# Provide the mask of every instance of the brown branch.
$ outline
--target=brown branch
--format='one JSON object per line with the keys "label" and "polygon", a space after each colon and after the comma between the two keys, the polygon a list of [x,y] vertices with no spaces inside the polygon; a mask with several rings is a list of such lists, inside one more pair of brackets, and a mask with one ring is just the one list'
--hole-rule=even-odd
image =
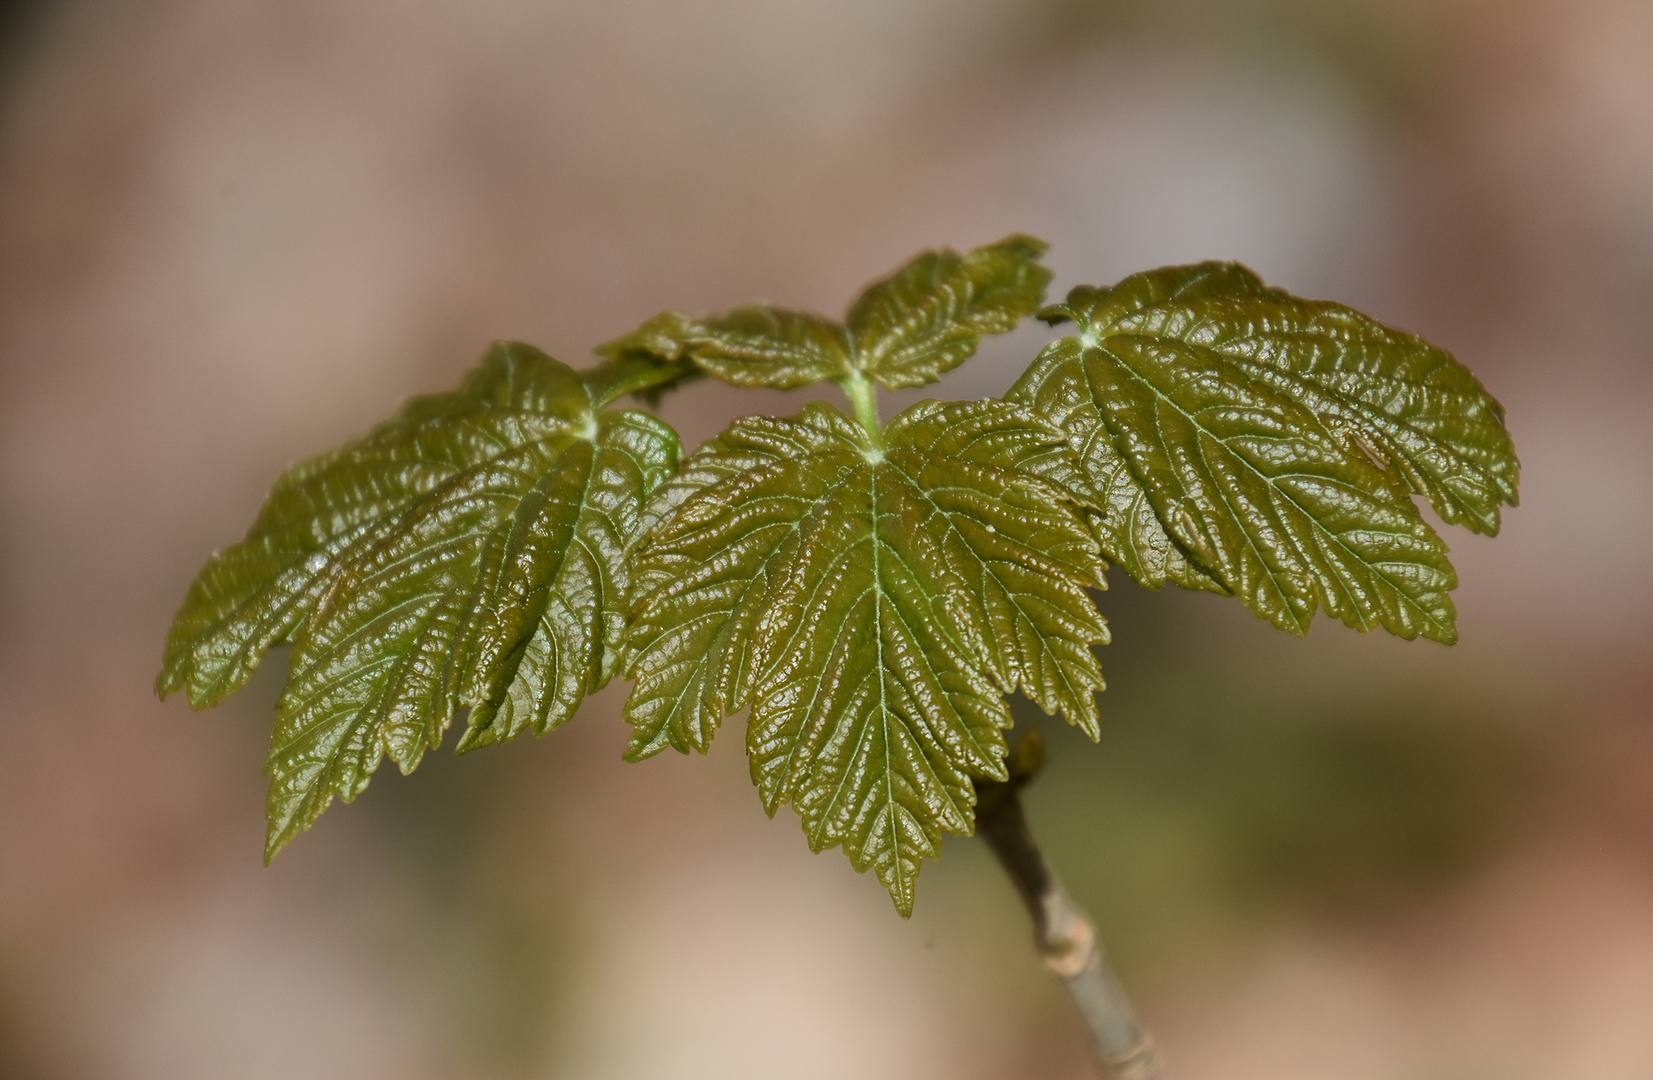
{"label": "brown branch", "polygon": [[1035,943],[1048,967],[1062,980],[1088,1029],[1104,1075],[1115,1080],[1164,1080],[1156,1047],[1140,1025],[1122,987],[1106,961],[1094,925],[1068,895],[1050,869],[1029,830],[1018,793],[1043,763],[1043,742],[1036,728],[1019,742],[1012,754],[1010,782],[977,781],[976,832],[987,842],[1010,877],[1034,921]]}

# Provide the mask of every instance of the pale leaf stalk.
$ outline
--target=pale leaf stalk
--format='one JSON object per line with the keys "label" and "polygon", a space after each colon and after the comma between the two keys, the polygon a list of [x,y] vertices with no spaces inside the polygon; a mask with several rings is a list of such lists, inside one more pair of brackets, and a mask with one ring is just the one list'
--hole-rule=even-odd
{"label": "pale leaf stalk", "polygon": [[1010,877],[1034,921],[1035,944],[1049,969],[1063,982],[1090,1035],[1094,1051],[1103,1074],[1111,1080],[1163,1080],[1164,1074],[1156,1046],[1141,1026],[1123,988],[1106,959],[1094,925],[1069,896],[1048,865],[1031,834],[1016,790],[1028,777],[1014,775],[1009,783],[979,782],[977,786],[981,797],[977,813],[977,833],[986,841]]}
{"label": "pale leaf stalk", "polygon": [[860,372],[855,372],[841,379],[840,384],[848,398],[855,416],[871,437],[875,445],[882,446],[881,429],[877,404],[877,387],[872,380]]}

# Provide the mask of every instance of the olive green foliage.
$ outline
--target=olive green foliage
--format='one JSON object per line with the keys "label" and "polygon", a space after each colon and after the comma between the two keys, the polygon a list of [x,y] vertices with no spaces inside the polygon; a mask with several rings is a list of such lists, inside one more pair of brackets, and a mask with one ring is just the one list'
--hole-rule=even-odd
{"label": "olive green foliage", "polygon": [[1246,268],[1230,263],[1207,263],[1134,275],[1111,289],[1079,288],[1040,315],[1052,324],[1073,320],[1080,332],[1049,345],[1008,395],[1068,430],[1092,503],[1101,509],[1100,533],[1107,556],[1145,584],[1177,583],[1233,593],[1262,617],[1296,634],[1304,634],[1317,605],[1361,631],[1380,626],[1405,638],[1457,639],[1450,591],[1457,583],[1443,543],[1409,498],[1424,495],[1444,521],[1496,534],[1500,503],[1515,503],[1518,467],[1500,407],[1462,366],[1441,350],[1339,305],[1305,301],[1266,286]]}
{"label": "olive green foliage", "polygon": [[[461,751],[556,727],[617,672],[635,681],[625,707],[632,761],[665,749],[706,751],[724,716],[749,710],[745,747],[765,810],[792,804],[815,851],[841,844],[858,871],[871,866],[906,915],[918,870],[946,835],[973,831],[973,778],[1005,778],[1007,694],[1017,691],[1096,738],[1104,624],[1091,599],[1109,561],[1141,581],[1233,594],[1273,624],[1301,635],[1318,606],[1357,629],[1454,640],[1453,567],[1410,497],[1422,494],[1444,521],[1495,534],[1501,504],[1515,504],[1518,467],[1499,406],[1450,355],[1341,306],[1292,298],[1236,264],[1211,263],[1138,274],[1109,289],[1082,287],[1044,310],[1043,242],[1019,235],[966,253],[926,252],[862,292],[841,321],[752,303],[705,318],[667,311],[597,349],[605,361],[578,372],[523,344],[496,344],[457,392],[415,399],[365,437],[284,473],[244,540],[212,556],[173,623],[157,688],[205,708],[241,685],[272,644],[293,644],[271,751],[268,856],[312,823],[335,795],[352,800],[387,753],[407,773],[465,709]],[[792,418],[743,417],[680,463],[676,434],[645,412],[616,406],[625,394],[653,397],[701,373],[744,388],[839,383],[853,410],[813,402]],[[1002,400],[919,404],[880,424],[873,389],[926,385],[1034,312],[1078,331],[1049,345]]]}
{"label": "olive green foliage", "polygon": [[406,773],[416,766],[426,746],[436,746],[458,708],[469,707],[471,722],[460,749],[555,727],[614,672],[624,627],[630,551],[638,539],[643,499],[677,467],[678,440],[667,426],[639,411],[606,409],[609,398],[675,373],[655,366],[585,377],[525,344],[500,343],[456,392],[415,399],[361,440],[292,467],[280,478],[245,540],[215,554],[193,584],[168,639],[158,691],[187,690],[193,707],[209,706],[243,683],[271,644],[291,640],[293,648],[266,769],[271,778],[267,858],[313,821],[336,795],[351,801],[387,753]]}
{"label": "olive green foliage", "polygon": [[903,912],[910,911],[919,858],[937,855],[940,830],[968,834],[973,820],[972,776],[1004,778],[1007,691],[1018,690],[1096,733],[1095,691],[1103,685],[1091,647],[1107,635],[1083,587],[1101,584],[1098,546],[1063,493],[1027,465],[1063,446],[1062,432],[1007,402],[916,405],[883,427],[881,447],[861,425],[832,406],[813,404],[795,418],[746,417],[693,456],[673,510],[639,554],[629,674],[638,679],[626,709],[636,728],[628,756],[639,759],[666,746],[704,750],[721,716],[751,706],[746,752],[766,810],[792,801],[814,850],[841,843],[858,870],[873,866]]}
{"label": "olive green foliage", "polygon": [[1036,260],[1047,250],[1044,242],[1020,234],[961,256],[949,250],[923,253],[894,274],[867,287],[851,307],[842,323],[814,314],[789,311],[762,304],[747,304],[720,316],[696,319],[676,311],[663,312],[627,335],[598,347],[598,353],[613,358],[639,351],[671,360],[686,356],[715,378],[740,387],[792,388],[824,380],[842,380],[858,373],[892,389],[929,384],[973,354],[983,334],[1004,333],[1038,309],[1051,276]]}

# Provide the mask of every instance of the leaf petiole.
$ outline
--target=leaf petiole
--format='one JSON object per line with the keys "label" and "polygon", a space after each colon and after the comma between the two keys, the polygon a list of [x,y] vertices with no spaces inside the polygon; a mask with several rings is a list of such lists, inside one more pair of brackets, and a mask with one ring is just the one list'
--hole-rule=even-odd
{"label": "leaf petiole", "polygon": [[863,373],[855,370],[838,381],[848,398],[855,416],[868,433],[874,446],[881,449],[883,445],[877,402],[877,385]]}

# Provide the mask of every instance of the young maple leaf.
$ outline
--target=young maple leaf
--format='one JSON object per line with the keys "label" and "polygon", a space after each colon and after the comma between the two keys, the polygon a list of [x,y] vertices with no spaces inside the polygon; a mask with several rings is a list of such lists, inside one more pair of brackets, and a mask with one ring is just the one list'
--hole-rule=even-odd
{"label": "young maple leaf", "polygon": [[1101,508],[1097,526],[1105,555],[1151,588],[1170,582],[1233,594],[1277,626],[1302,635],[1318,606],[1361,631],[1380,626],[1403,637],[1455,641],[1455,609],[1448,594],[1457,581],[1444,544],[1409,497],[1423,494],[1444,521],[1495,535],[1501,503],[1516,504],[1519,467],[1498,403],[1447,353],[1341,305],[1304,300],[1266,285],[1237,263],[1205,263],[1135,274],[1109,289],[1081,287],[1039,315],[1054,324],[1072,320],[1080,332],[1049,345],[1007,395],[1067,431],[1082,477],[1075,492]]}
{"label": "young maple leaf", "polygon": [[689,359],[718,379],[740,387],[793,388],[820,381],[864,376],[894,390],[932,383],[973,354],[983,335],[1007,332],[1040,307],[1051,273],[1037,262],[1046,250],[1044,241],[1018,234],[960,255],[948,249],[921,253],[893,274],[866,287],[840,322],[819,315],[758,304],[742,305],[722,315],[694,318],[676,310],[660,313],[627,335],[597,347],[600,354],[615,358],[641,353],[670,360]]}
{"label": "young maple leaf", "polygon": [[637,680],[624,712],[635,728],[628,758],[643,758],[665,747],[705,750],[721,717],[751,706],[746,749],[766,810],[792,802],[814,850],[841,844],[858,871],[872,866],[903,914],[910,914],[920,859],[937,855],[941,834],[972,831],[973,777],[1004,779],[1006,693],[1017,689],[1096,736],[1095,692],[1103,685],[1092,648],[1108,635],[1084,588],[1102,584],[1097,545],[1066,492],[1040,475],[1041,463],[1064,447],[1063,433],[1013,403],[981,402],[915,404],[874,434],[834,407],[813,403],[793,418],[746,417],[702,448],[656,499],[662,520],[636,558],[636,607],[626,672]]}
{"label": "young maple leaf", "polygon": [[270,646],[287,640],[294,645],[266,769],[271,778],[267,859],[318,817],[335,795],[352,801],[387,754],[407,773],[437,744],[459,707],[472,710],[461,750],[558,725],[616,670],[630,562],[646,497],[677,467],[678,439],[671,429],[643,413],[607,407],[620,395],[680,377],[679,369],[635,362],[578,373],[526,344],[498,343],[457,391],[414,399],[367,436],[288,470],[278,481],[244,540],[213,555],[191,587],[169,634],[158,692],[186,689],[192,706],[205,708],[242,684]]}

